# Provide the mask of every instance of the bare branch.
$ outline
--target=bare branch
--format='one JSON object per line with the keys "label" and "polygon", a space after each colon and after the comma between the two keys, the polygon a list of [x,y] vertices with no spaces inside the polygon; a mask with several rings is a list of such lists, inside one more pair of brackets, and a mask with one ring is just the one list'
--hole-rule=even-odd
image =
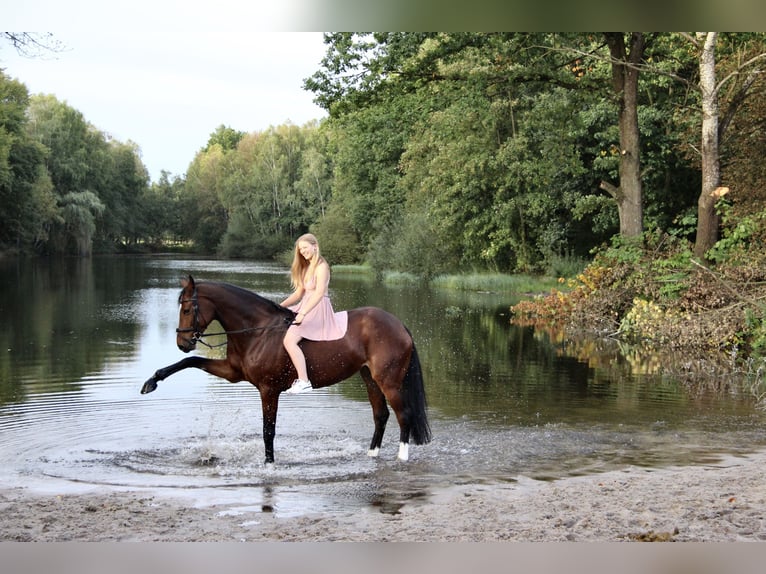
{"label": "bare branch", "polygon": [[617,200],[621,197],[622,193],[620,189],[614,185],[606,181],[602,180],[599,185],[599,188],[605,191],[613,198]]}
{"label": "bare branch", "polygon": [[678,34],[692,43],[695,47],[699,48],[700,45],[696,37],[686,32],[678,32]]}
{"label": "bare branch", "polygon": [[759,70],[751,73],[743,84],[731,100],[727,110],[719,125],[719,138],[723,139],[726,130],[740,107],[748,97],[750,89],[755,82],[759,74],[764,73]]}
{"label": "bare branch", "polygon": [[[750,66],[759,60],[766,58],[766,53],[762,53],[756,56],[755,56],[739,66],[737,69],[728,75],[719,82],[715,89],[717,94],[724,85],[731,79],[741,74],[745,68]],[[755,70],[751,72],[756,74],[762,72],[762,70]]]}
{"label": "bare branch", "polygon": [[53,36],[53,33],[47,32],[43,33],[31,32],[0,32],[0,40],[6,40],[15,48],[18,54],[25,57],[33,58],[41,56],[47,53],[57,53],[64,50],[65,46]]}

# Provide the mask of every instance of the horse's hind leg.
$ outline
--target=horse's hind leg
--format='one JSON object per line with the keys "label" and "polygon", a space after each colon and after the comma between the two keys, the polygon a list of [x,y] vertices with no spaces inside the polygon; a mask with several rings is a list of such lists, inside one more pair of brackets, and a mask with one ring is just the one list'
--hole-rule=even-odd
{"label": "horse's hind leg", "polygon": [[[410,429],[409,412],[402,399],[400,391],[396,390],[390,391],[385,394],[379,390],[380,395],[383,397],[383,404],[387,399],[393,409],[400,427],[400,437],[399,448],[397,458],[403,461],[407,461],[409,457],[409,447]],[[386,412],[386,418],[388,418],[388,412]]]}
{"label": "horse's hind leg", "polygon": [[377,384],[373,379],[368,368],[363,366],[360,374],[365,382],[369,399],[373,412],[373,416],[375,427],[369,450],[367,455],[377,458],[388,419],[390,415],[385,396],[384,395]]}

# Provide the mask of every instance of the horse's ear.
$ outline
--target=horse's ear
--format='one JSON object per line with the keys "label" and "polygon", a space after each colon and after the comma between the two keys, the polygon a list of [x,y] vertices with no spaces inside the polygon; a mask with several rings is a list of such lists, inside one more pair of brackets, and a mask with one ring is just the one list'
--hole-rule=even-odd
{"label": "horse's ear", "polygon": [[181,281],[182,288],[187,289],[185,288],[189,287],[193,289],[195,285],[193,277],[189,274],[186,278],[182,278]]}

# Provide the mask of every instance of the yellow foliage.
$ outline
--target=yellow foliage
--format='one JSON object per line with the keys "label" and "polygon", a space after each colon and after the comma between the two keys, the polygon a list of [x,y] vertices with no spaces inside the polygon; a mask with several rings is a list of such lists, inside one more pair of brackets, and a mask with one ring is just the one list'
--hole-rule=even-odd
{"label": "yellow foliage", "polygon": [[627,338],[632,338],[638,340],[644,340],[655,341],[660,343],[665,342],[665,336],[662,328],[667,322],[667,320],[675,315],[672,311],[665,311],[660,306],[653,302],[638,298],[635,298],[631,308],[621,321],[619,330],[621,334]]}

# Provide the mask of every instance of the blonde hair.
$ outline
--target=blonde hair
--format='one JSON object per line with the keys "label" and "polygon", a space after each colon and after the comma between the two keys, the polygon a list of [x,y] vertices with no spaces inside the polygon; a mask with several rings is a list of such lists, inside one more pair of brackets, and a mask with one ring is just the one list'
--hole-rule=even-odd
{"label": "blonde hair", "polygon": [[[298,238],[295,242],[293,262],[291,268],[291,285],[295,289],[304,287],[303,280],[305,276],[312,277],[317,265],[322,259],[317,238],[312,233],[306,233]],[[309,262],[301,255],[299,245],[302,242],[306,242],[315,247],[315,254]]]}

